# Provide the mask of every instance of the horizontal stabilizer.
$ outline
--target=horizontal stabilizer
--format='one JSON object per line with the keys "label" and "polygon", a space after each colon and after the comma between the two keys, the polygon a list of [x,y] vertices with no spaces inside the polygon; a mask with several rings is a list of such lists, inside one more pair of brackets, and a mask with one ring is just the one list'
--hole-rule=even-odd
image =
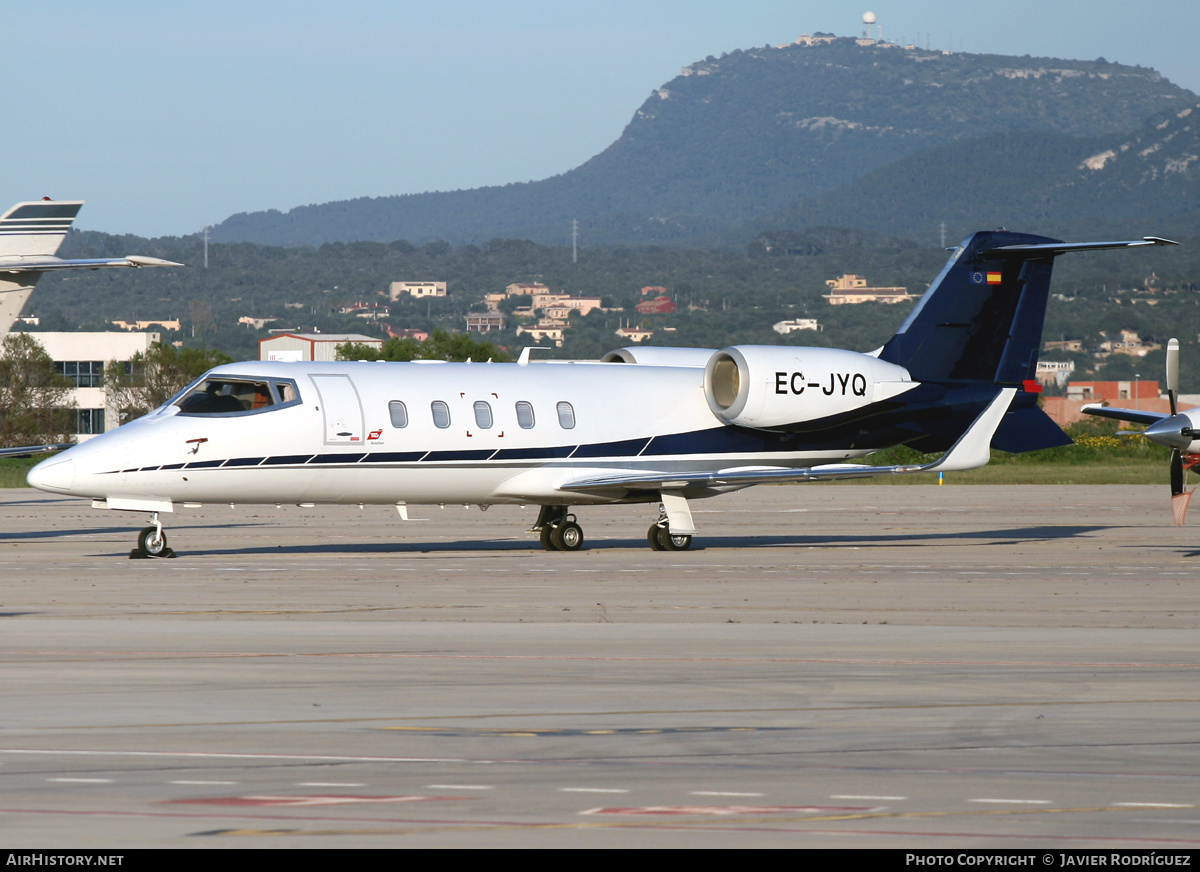
{"label": "horizontal stabilizer", "polygon": [[1035,405],[1027,407],[1011,409],[1002,422],[992,441],[992,447],[1010,453],[1019,453],[1069,445],[1073,444],[1073,440],[1063,430],[1045,411]]}
{"label": "horizontal stabilizer", "polygon": [[1056,255],[1073,252],[1169,245],[1178,245],[1179,243],[1159,237],[1147,236],[1139,240],[1125,241],[1068,243],[1061,242],[1038,244],[1016,244],[987,249],[981,253],[985,256],[1012,253],[1040,253]]}
{"label": "horizontal stabilizer", "polygon": [[1089,415],[1147,425],[1155,423],[1170,416],[1164,413],[1108,407],[1097,404],[1082,406],[1081,411]]}

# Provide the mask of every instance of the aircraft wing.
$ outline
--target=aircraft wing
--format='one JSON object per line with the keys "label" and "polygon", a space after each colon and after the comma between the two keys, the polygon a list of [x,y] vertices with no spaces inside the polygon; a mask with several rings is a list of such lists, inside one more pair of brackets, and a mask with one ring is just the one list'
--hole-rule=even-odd
{"label": "aircraft wing", "polygon": [[53,453],[68,448],[73,447],[75,443],[58,443],[36,446],[30,446],[7,448],[0,448],[0,458],[7,457],[27,457],[44,453]]}
{"label": "aircraft wing", "polygon": [[1108,407],[1097,404],[1082,406],[1081,411],[1090,415],[1141,424],[1149,425],[1169,417],[1169,414],[1140,410],[1136,410]]}
{"label": "aircraft wing", "polygon": [[558,486],[565,491],[601,491],[617,489],[644,489],[678,491],[700,487],[741,487],[765,483],[834,480],[897,474],[945,471],[959,471],[984,466],[990,458],[990,443],[1016,392],[1016,388],[1004,388],[948,451],[936,461],[922,465],[873,466],[862,464],[825,464],[807,468],[745,467],[714,471],[629,473],[567,481]]}
{"label": "aircraft wing", "polygon": [[40,273],[50,271],[73,269],[96,269],[118,267],[140,268],[150,267],[183,266],[182,264],[158,258],[142,256],[129,256],[117,258],[79,259],[64,259],[52,256],[9,256],[0,258],[0,273]]}

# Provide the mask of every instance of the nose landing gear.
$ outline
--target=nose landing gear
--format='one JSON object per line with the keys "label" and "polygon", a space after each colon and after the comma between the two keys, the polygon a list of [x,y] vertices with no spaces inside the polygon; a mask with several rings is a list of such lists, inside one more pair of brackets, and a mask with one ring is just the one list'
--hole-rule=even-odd
{"label": "nose landing gear", "polygon": [[575,521],[575,516],[567,512],[568,506],[554,505],[542,505],[539,516],[530,532],[538,532],[542,546],[545,550],[578,551],[583,547],[584,537],[582,529]]}
{"label": "nose landing gear", "polygon": [[130,551],[130,559],[167,558],[176,558],[175,552],[167,546],[167,539],[157,512],[153,512],[151,516],[152,525],[142,530],[138,537],[137,548]]}

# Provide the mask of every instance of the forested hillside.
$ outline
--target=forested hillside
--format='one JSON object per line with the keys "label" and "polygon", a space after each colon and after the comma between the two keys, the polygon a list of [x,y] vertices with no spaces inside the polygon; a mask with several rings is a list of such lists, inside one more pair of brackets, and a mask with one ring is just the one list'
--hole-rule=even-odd
{"label": "forested hillside", "polygon": [[[257,340],[270,334],[237,323],[241,316],[278,318],[269,326],[384,336],[383,327],[462,330],[466,312],[483,310],[482,298],[514,282],[541,282],[555,291],[602,298],[609,311],[573,318],[565,346],[553,356],[591,358],[625,344],[613,332],[628,323],[655,329],[654,344],[718,347],[736,343],[819,345],[871,350],[893,333],[911,305],[870,304],[832,307],[824,298],[826,281],[847,272],[863,275],[873,284],[922,291],[947,259],[940,247],[873,232],[820,228],[802,232],[764,234],[742,249],[588,248],[574,264],[570,249],[497,239],[481,246],[369,242],[290,248],[244,244],[211,246],[209,269],[203,269],[203,250],[195,238],[150,240],[79,232],[70,234],[61,253],[74,257],[146,254],[187,263],[185,268],[47,274],[26,307],[49,330],[110,329],[109,320],[181,319],[184,329],[166,339],[215,346],[239,358],[257,357]],[[1200,239],[1186,239],[1177,247],[1063,256],[1057,262],[1046,329],[1046,338],[1081,339],[1094,346],[1101,331],[1137,330],[1149,342],[1177,336],[1184,342],[1185,378],[1200,389],[1200,292]],[[450,297],[422,302],[402,297],[378,324],[334,311],[356,301],[385,303],[384,293],[391,281],[447,281]],[[1099,372],[1108,379],[1139,373],[1157,379],[1162,368],[1160,354],[1141,362],[1114,355]],[[662,286],[680,309],[679,314],[639,316],[633,308],[645,286]],[[781,336],[771,330],[775,321],[815,317],[824,329]],[[487,337],[511,349],[538,343],[516,335],[512,318],[508,330]],[[1076,353],[1079,372],[1098,364],[1088,353]]]}
{"label": "forested hillside", "polygon": [[759,228],[798,228],[831,224],[897,233],[916,226],[932,233],[943,221],[955,228],[1004,224],[1011,229],[1055,235],[1098,233],[1175,235],[1200,233],[1200,105],[1156,115],[1132,133],[1081,138],[1061,134],[1020,132],[973,138],[920,152],[829,192],[802,200],[756,223]]}

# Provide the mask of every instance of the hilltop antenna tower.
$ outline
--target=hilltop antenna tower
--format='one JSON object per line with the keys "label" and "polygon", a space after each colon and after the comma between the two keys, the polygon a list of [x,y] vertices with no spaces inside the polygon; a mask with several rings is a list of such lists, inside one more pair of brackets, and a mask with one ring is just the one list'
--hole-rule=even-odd
{"label": "hilltop antenna tower", "polygon": [[572,219],[572,237],[573,259],[573,264],[577,264],[578,260],[578,219]]}
{"label": "hilltop antenna tower", "polygon": [[[876,25],[877,17],[875,13],[870,11],[868,11],[863,14],[862,19],[864,25],[865,25],[864,38],[872,39],[872,29],[873,25]],[[879,30],[881,36],[881,27]]]}

